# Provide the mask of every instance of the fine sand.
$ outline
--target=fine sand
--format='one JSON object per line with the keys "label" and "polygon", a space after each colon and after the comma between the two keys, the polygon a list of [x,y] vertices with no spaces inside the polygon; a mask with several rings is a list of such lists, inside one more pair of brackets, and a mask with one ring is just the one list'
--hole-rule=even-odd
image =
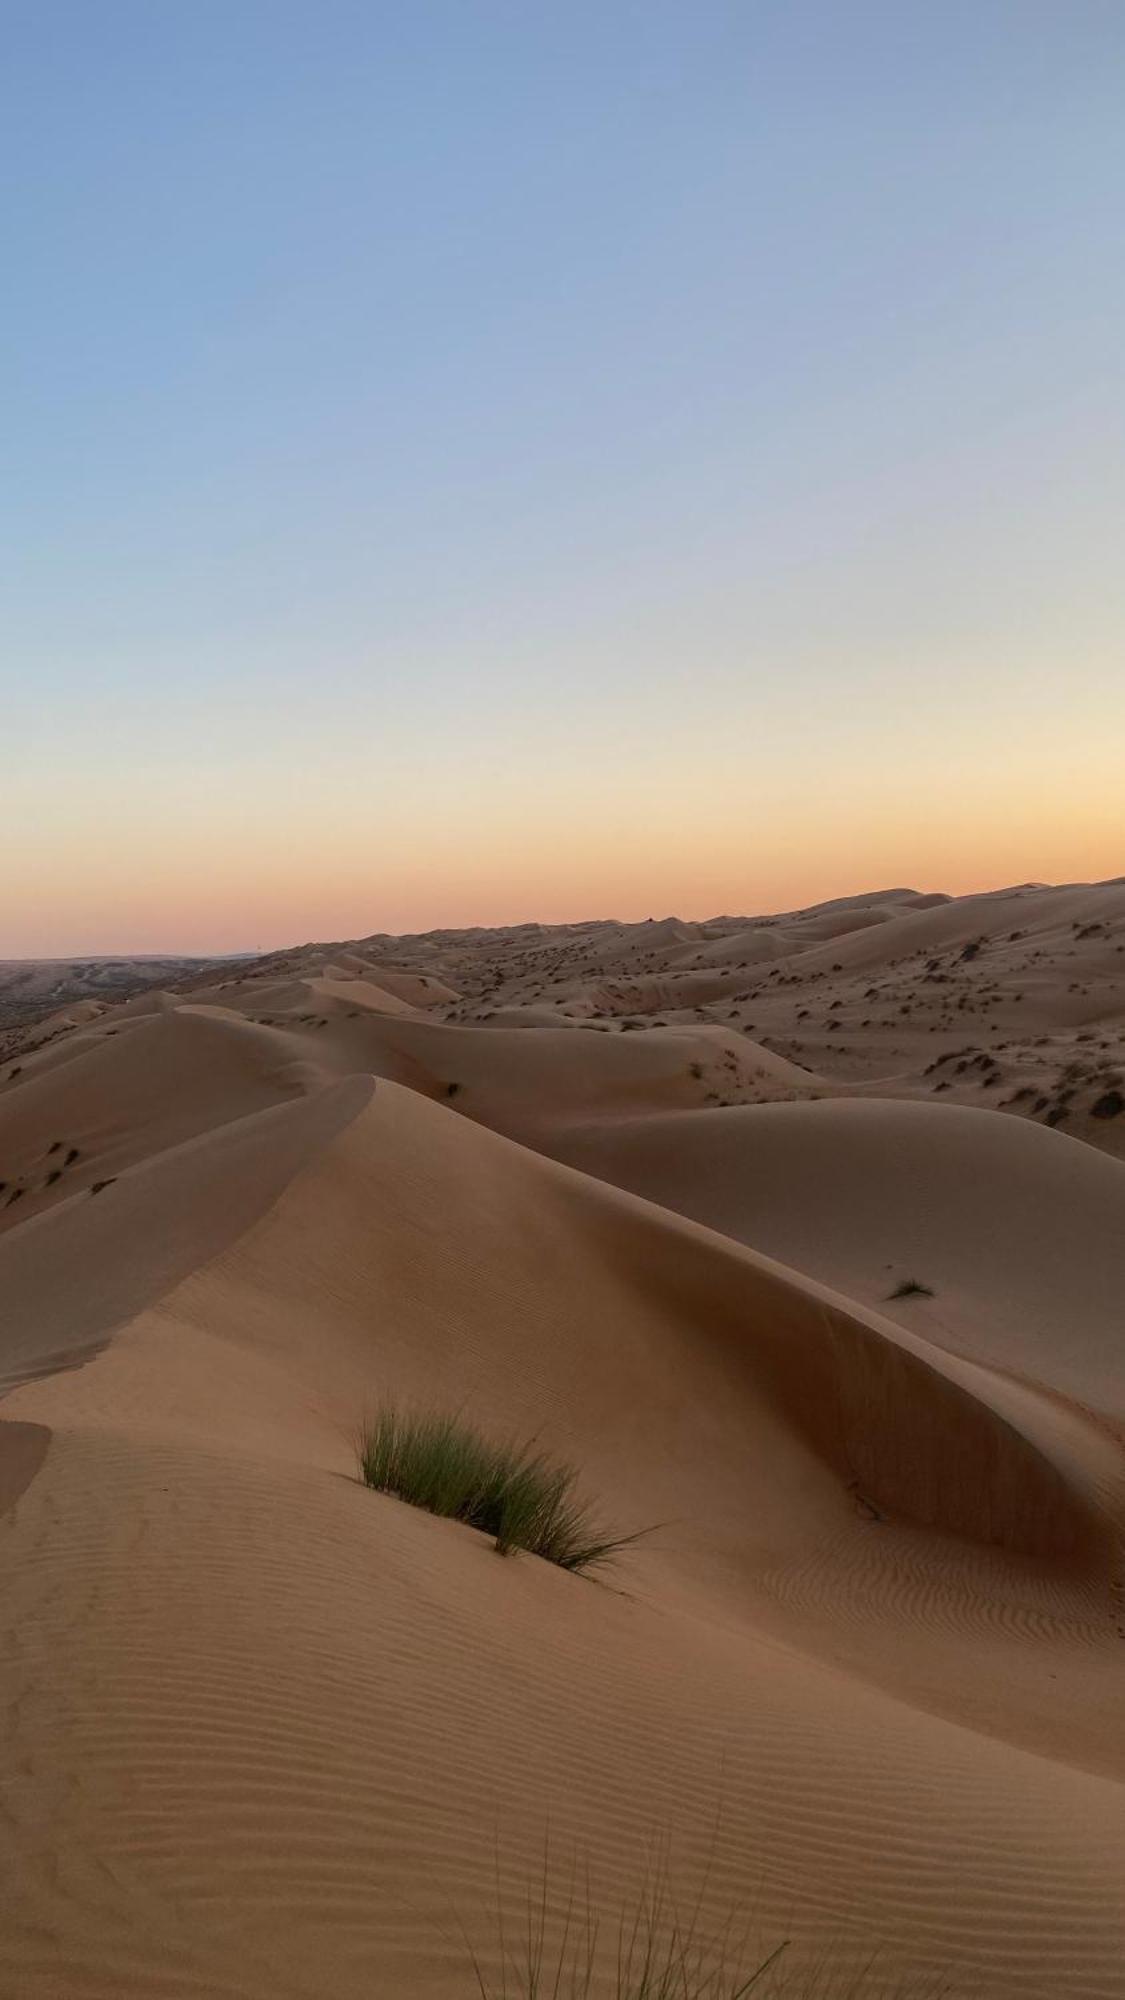
{"label": "fine sand", "polygon": [[[29,1999],[480,2000],[474,1953],[488,1993],[516,2000],[529,1893],[551,1940],[573,1910],[601,1925],[591,2000],[610,2000],[619,1912],[650,1887],[778,1960],[757,1994],[1125,1996],[1125,885],[1113,882],[954,899],[897,888],[788,914],[350,939],[200,970],[120,1000],[49,993],[0,1060],[0,1649],[3,1659],[0,1994]],[[646,1533],[595,1579],[574,1576],[359,1485],[352,1435],[380,1398],[461,1414],[498,1439],[529,1437],[574,1464],[600,1520]]]}

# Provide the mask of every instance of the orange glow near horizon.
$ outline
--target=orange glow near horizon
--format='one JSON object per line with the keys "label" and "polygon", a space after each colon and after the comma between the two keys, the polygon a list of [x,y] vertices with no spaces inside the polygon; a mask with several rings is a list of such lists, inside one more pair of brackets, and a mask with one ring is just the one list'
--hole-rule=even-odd
{"label": "orange glow near horizon", "polygon": [[992,668],[994,714],[965,722],[973,703],[963,686],[931,673],[890,700],[879,688],[821,708],[783,679],[741,690],[698,676],[689,706],[680,683],[641,699],[608,690],[600,705],[540,686],[520,711],[473,720],[472,733],[445,716],[440,733],[413,714],[378,732],[369,724],[328,740],[313,708],[254,707],[215,744],[208,714],[189,713],[180,735],[154,753],[143,714],[131,739],[118,724],[95,756],[84,720],[46,739],[8,794],[12,823],[30,831],[0,890],[0,958],[134,952],[201,954],[266,950],[313,939],[603,917],[755,915],[892,885],[965,894],[1020,881],[1100,880],[1125,870],[1125,809],[1119,775],[1125,689],[1102,696],[1097,733],[1073,703],[1063,714],[1047,667],[1022,678]]}
{"label": "orange glow near horizon", "polygon": [[606,831],[593,822],[569,838],[567,826],[530,818],[522,835],[509,821],[456,836],[442,825],[391,845],[384,827],[297,820],[282,837],[218,820],[146,844],[142,827],[125,827],[92,843],[56,837],[6,892],[0,956],[11,958],[122,952],[206,954],[274,949],[301,942],[460,927],[676,915],[696,919],[787,910],[875,888],[898,886],[968,895],[1020,881],[1100,880],[1125,868],[1119,812],[1103,797],[1079,812],[1068,802],[1033,807],[1003,800],[955,824],[931,823],[889,801],[861,815],[811,809],[789,828],[755,812],[742,828],[733,809],[695,816],[690,845],[667,826],[616,820]]}

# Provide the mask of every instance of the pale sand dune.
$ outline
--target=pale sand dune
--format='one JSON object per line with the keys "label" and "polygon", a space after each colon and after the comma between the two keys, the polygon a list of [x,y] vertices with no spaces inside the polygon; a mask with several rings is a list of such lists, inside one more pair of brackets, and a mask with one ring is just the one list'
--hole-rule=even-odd
{"label": "pale sand dune", "polygon": [[641,923],[608,926],[599,935],[594,946],[598,956],[606,960],[627,957],[639,952],[664,951],[690,947],[702,934],[702,926],[670,917]]}
{"label": "pale sand dune", "polygon": [[236,1015],[190,1006],[136,1021],[121,1033],[94,1032],[57,1043],[30,1059],[17,1087],[0,1094],[0,1177],[9,1184],[0,1204],[10,1203],[14,1188],[24,1190],[18,1205],[0,1205],[0,1231],[130,1165],[218,1126],[302,1094],[317,1081],[305,1051],[247,1025]]}
{"label": "pale sand dune", "polygon": [[[869,1304],[939,1343],[1020,1375],[1042,1379],[1076,1401],[1125,1421],[1125,1346],[1120,1329],[1125,1287],[1125,1166],[1059,1135],[984,1111],[954,1106],[845,1100],[833,1102],[773,1104],[601,1125],[563,1135],[555,1150],[573,1164],[705,1223]],[[909,1278],[929,1285],[935,1297],[890,1298],[895,1287]]]}
{"label": "pale sand dune", "polygon": [[838,912],[794,923],[786,927],[785,936],[792,943],[815,943],[830,939],[847,937],[895,920],[902,915],[898,907],[875,906]]}
{"label": "pale sand dune", "polygon": [[[520,1138],[593,1116],[621,1118],[640,1110],[694,1107],[720,1092],[739,1100],[806,1093],[816,1081],[784,1058],[713,1024],[686,1025],[636,1036],[575,1031],[546,1009],[532,1011],[537,1032],[528,1034],[526,1010],[515,1010],[520,1026],[507,1027],[502,1017],[462,1026],[436,1021],[397,1002],[387,1009],[362,981],[349,982],[336,993],[319,980],[262,989],[242,988],[241,1013],[188,996],[177,1010],[143,1022],[111,1016],[88,1034],[57,1040],[27,1060],[16,1088],[0,1092],[0,1156],[28,1185],[32,1207],[60,1197],[69,1181],[45,1190],[40,1183],[55,1161],[45,1153],[58,1128],[79,1135],[86,1180],[205,1127],[358,1072],[380,1075],[437,1098],[456,1097],[458,1110]],[[98,1122],[89,1106],[103,1108]]]}
{"label": "pale sand dune", "polygon": [[318,971],[309,977],[262,985],[241,981],[238,986],[222,985],[193,997],[200,1001],[208,1000],[226,1009],[276,1015],[313,1015],[342,1008],[363,1007],[389,1014],[411,1013],[412,1009],[409,1002],[396,993],[343,971],[336,978],[327,972]]}
{"label": "pale sand dune", "polygon": [[840,960],[845,967],[870,967],[924,948],[928,950],[973,938],[1001,938],[1033,920],[1038,930],[1092,921],[1125,918],[1125,888],[1079,886],[1048,890],[1023,888],[955,900],[895,917],[893,921],[826,943],[803,959],[803,970],[818,970]]}
{"label": "pale sand dune", "polygon": [[49,1031],[59,1031],[84,1026],[98,1019],[108,1003],[91,999],[77,1001],[65,1008],[46,1017],[44,1027]]}
{"label": "pale sand dune", "polygon": [[[540,1161],[391,1085],[253,1229],[141,1319],[79,1376],[34,1384],[9,1400],[11,1414],[54,1431],[45,1466],[11,1516],[4,1597],[36,1695],[16,1724],[15,1752],[54,1771],[58,1802],[43,1823],[39,1793],[16,1818],[21,1870],[7,1963],[26,1992],[46,1991],[37,1927],[57,1928],[84,1990],[147,1991],[170,1957],[185,1956],[202,1991],[221,1970],[232,1991],[316,1992],[328,1966],[336,1992],[408,1978],[417,1992],[450,1990],[449,1900],[471,1914],[487,1902],[495,1819],[520,1853],[549,1811],[557,1836],[596,1851],[607,1883],[628,1883],[655,1828],[668,1823],[696,1870],[720,1812],[726,1881],[754,1889],[766,1928],[785,1923],[798,1900],[806,1938],[875,1936],[916,1958],[920,1926],[930,1956],[1033,1992],[1046,1967],[1063,1991],[1113,1992],[1116,1978],[1111,1861],[1118,1790],[1066,1760],[1068,1716],[1025,1713],[1006,1657],[1027,1639],[961,1606],[963,1654],[996,1654],[993,1726],[985,1738],[787,1645],[781,1577],[806,1582],[809,1557],[831,1540],[841,1563],[881,1569],[880,1528],[855,1507],[838,1455],[825,1370],[862,1388],[865,1351],[823,1333],[849,1323],[830,1302],[709,1236]],[[390,1379],[403,1394],[444,1397],[582,1451],[591,1484],[620,1518],[670,1521],[630,1562],[624,1599],[524,1560],[502,1565],[467,1531],[422,1519],[351,1486],[345,1428],[359,1405]],[[906,1455],[868,1469],[921,1511],[1006,1504],[1054,1536],[1066,1508],[1069,1552],[1041,1570],[1040,1656],[1074,1668],[1088,1702],[1112,1698],[1102,1661],[1114,1637],[1098,1598],[1101,1534],[1082,1497],[1009,1434],[966,1406],[957,1492],[917,1426],[928,1392],[904,1353],[915,1434]],[[924,1868],[915,1857],[918,1796],[927,1797]],[[558,1280],[580,1253],[582,1299]],[[1034,1756],[1005,1737],[1057,1736]]]}
{"label": "pale sand dune", "polygon": [[699,961],[711,964],[724,964],[735,963],[749,965],[763,961],[770,962],[787,954],[791,947],[786,935],[780,931],[751,927],[717,939],[701,948],[698,954]]}
{"label": "pale sand dune", "polygon": [[585,998],[590,1014],[608,1016],[692,1012],[711,1002],[722,1000],[729,990],[725,982],[731,976],[725,968],[721,971],[675,970],[641,979],[606,981],[598,983],[582,982],[561,990],[566,998],[571,993]]}
{"label": "pale sand dune", "polygon": [[[707,925],[529,927],[275,954],[261,972],[152,993],[72,1027],[60,1023],[0,1065],[0,1179],[8,1163],[26,1191],[0,1218],[0,1649],[6,1662],[0,1992],[144,2000],[147,1995],[456,1999],[475,1991],[461,1926],[496,1973],[498,1887],[513,1923],[547,1838],[564,1902],[568,1868],[588,1866],[599,1911],[638,1889],[655,1846],[716,1923],[750,1904],[763,1949],[793,1939],[786,1991],[803,1996],[802,1965],[827,1958],[820,1992],[889,1996],[921,1972],[955,1993],[1084,1999],[1125,1995],[1120,1856],[1125,1832],[1121,1298],[1125,1296],[1125,1165],[1027,1117],[931,1101],[924,1063],[881,1087],[824,1041],[824,1068],[714,1016],[624,1034],[618,1024],[566,1020],[559,999],[600,982],[671,992],[700,953],[758,928],[747,918]],[[746,1013],[850,1006],[849,970],[817,972],[907,925],[1038,951],[1034,1007],[1063,1019],[1070,986],[1098,1010],[1098,1043],[1059,1027],[997,1057],[1014,1077],[1055,1065],[1076,1117],[1112,1074],[1119,887],[1013,892],[960,905],[904,889],[765,921],[765,935],[837,926],[747,969]],[[523,1556],[504,1562],[471,1530],[432,1519],[357,1485],[349,1437],[378,1396],[461,1411],[497,1436],[533,1435],[574,1462],[608,1523],[654,1527],[599,1584]],[[956,983],[992,1006],[998,961],[968,960]],[[900,1030],[868,1030],[890,1080]],[[933,1297],[887,1296],[904,1276],[932,1285]]]}
{"label": "pale sand dune", "polygon": [[274,1199],[307,1154],[337,1129],[371,1090],[370,1079],[355,1077],[325,1089],[310,1098],[235,1120],[139,1163],[92,1194],[91,1183],[0,1239],[0,1384],[5,1386],[70,1364],[253,1221]]}
{"label": "pale sand dune", "polygon": [[709,1025],[650,1030],[643,1035],[626,1036],[565,1028],[507,1029],[497,1024],[456,1026],[419,1019],[378,1025],[379,1050],[408,1059],[433,1081],[429,1094],[442,1095],[454,1084],[457,1110],[522,1140],[586,1117],[616,1119],[631,1113],[698,1106],[711,1089],[739,1098],[807,1091],[811,1079],[788,1061],[724,1029]]}
{"label": "pale sand dune", "polygon": [[410,1014],[413,1010],[411,1003],[396,993],[365,979],[335,979],[325,976],[308,982],[310,1004],[335,1003],[337,1007],[350,1008],[359,1007],[392,1015]]}
{"label": "pale sand dune", "polygon": [[364,975],[367,982],[404,1001],[411,1007],[427,1009],[455,1001],[458,997],[454,989],[433,975],[382,964],[376,964],[367,968]]}
{"label": "pale sand dune", "polygon": [[941,892],[925,895],[905,886],[899,886],[829,899],[794,913],[798,920],[823,917],[830,919],[835,916],[890,906],[905,908],[919,908],[953,900]]}

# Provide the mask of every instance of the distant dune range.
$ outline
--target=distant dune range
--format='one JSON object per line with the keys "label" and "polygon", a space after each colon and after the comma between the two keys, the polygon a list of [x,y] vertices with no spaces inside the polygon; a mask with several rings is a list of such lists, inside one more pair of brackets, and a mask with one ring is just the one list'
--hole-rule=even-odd
{"label": "distant dune range", "polygon": [[[1125,1831],[1125,882],[947,898],[896,888],[784,915],[454,932],[309,945],[237,965],[182,965],[119,998],[84,960],[82,994],[47,978],[0,1043],[0,1622],[5,1665],[0,1992],[22,1996],[454,1999],[475,1991],[464,1934],[498,1978],[497,1898],[515,1925],[546,1848],[557,1914],[576,1866],[607,1913],[639,1889],[655,1850],[715,1923],[746,1907],[766,1949],[788,1938],[786,1993],[892,1993],[1125,1996],[1121,1855]],[[358,1485],[351,1437],[364,1410],[382,1399],[461,1412],[495,1437],[528,1436],[573,1462],[600,1515],[624,1529],[653,1526],[599,1582],[571,1576]]]}
{"label": "distant dune range", "polygon": [[189,976],[210,962],[197,957],[95,957],[90,958],[27,960],[0,960],[0,1051],[5,1032],[42,1017],[45,1012],[71,1007],[74,1019],[80,1019],[87,1002],[123,1000],[138,992]]}

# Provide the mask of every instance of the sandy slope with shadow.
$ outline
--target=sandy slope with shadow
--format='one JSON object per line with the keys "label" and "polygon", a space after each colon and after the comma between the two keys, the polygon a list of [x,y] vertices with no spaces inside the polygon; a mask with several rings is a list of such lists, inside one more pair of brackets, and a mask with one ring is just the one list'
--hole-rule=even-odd
{"label": "sandy slope with shadow", "polygon": [[[470,1996],[465,1934],[495,1973],[498,1896],[512,1922],[549,1842],[554,1909],[576,1855],[604,1912],[638,1889],[655,1848],[715,1922],[748,1907],[764,1950],[786,1938],[790,1994],[813,1963],[831,1991],[891,1992],[926,1974],[965,1994],[1121,1995],[1125,1464],[1122,1423],[1123,1163],[1040,1120],[813,1068],[691,1003],[627,1031],[589,999],[623,982],[668,992],[731,939],[757,980],[834,951],[833,963],[926,929],[926,951],[983,925],[982,910],[891,891],[787,918],[348,942],[102,1010],[48,1036],[0,1072],[0,1210],[0,1627],[5,1671],[0,1992],[43,1995]],[[600,1582],[573,1577],[358,1486],[350,1438],[363,1411],[382,1396],[460,1410],[497,1435],[531,1434],[572,1460],[606,1521],[652,1529]],[[1108,927],[1058,950],[1115,952],[1118,889],[1013,892],[1033,937]],[[980,951],[958,962],[987,1001]],[[785,943],[781,954],[737,942],[760,931]]]}

